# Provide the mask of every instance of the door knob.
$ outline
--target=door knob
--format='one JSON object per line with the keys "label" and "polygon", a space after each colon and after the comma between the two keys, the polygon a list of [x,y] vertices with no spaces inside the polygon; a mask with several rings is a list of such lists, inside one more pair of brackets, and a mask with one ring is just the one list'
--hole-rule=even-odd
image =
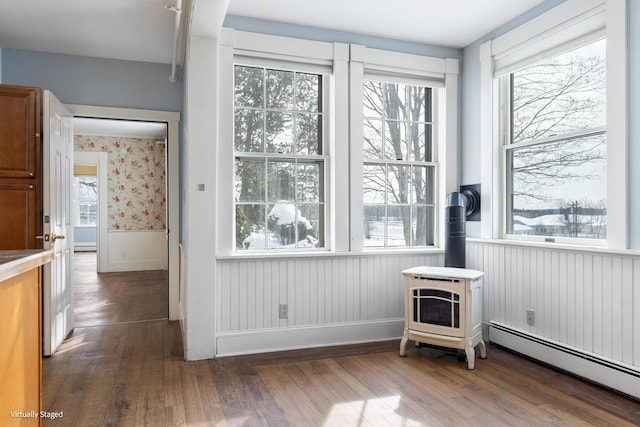
{"label": "door knob", "polygon": [[52,233],[51,237],[51,241],[52,243],[59,239],[65,239],[65,236],[63,235],[57,235],[54,233]]}

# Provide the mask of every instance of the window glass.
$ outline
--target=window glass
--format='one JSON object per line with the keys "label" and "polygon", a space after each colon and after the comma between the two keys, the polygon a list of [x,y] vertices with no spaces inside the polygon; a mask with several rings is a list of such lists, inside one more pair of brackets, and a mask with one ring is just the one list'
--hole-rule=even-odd
{"label": "window glass", "polygon": [[325,202],[324,185],[326,160],[324,156],[322,93],[322,76],[313,74],[265,68],[235,65],[235,134],[235,196],[236,250],[258,250],[312,248],[324,247],[324,218]]}
{"label": "window glass", "polygon": [[570,52],[544,60],[513,73],[505,78],[509,80],[511,128],[509,144],[506,148],[507,182],[507,234],[535,235],[597,239],[606,239],[606,119],[605,40],[600,40]]}
{"label": "window glass", "polygon": [[78,195],[77,210],[77,226],[95,226],[97,223],[97,180],[95,176],[76,176],[75,178]]}
{"label": "window glass", "polygon": [[363,113],[363,153],[364,247],[405,247],[433,245],[435,232],[435,181],[435,165],[433,161],[431,104],[433,89],[414,85],[365,80],[363,91],[364,98]]}

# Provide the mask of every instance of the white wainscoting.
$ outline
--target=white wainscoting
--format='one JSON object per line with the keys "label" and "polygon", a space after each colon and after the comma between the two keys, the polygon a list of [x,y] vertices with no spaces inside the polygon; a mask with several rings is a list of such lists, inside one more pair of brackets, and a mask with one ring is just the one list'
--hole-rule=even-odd
{"label": "white wainscoting", "polygon": [[[404,254],[329,256],[306,258],[250,259],[218,259],[216,283],[216,357],[291,349],[398,339],[402,336],[404,321],[404,292],[402,270],[419,265],[442,266],[443,254]],[[288,319],[279,319],[279,304],[288,304]]]}
{"label": "white wainscoting", "polygon": [[157,270],[167,270],[168,266],[168,245],[165,231],[108,231],[107,236],[108,241],[107,248],[107,268],[105,272],[128,271]]}
{"label": "white wainscoting", "polygon": [[[491,329],[490,340],[611,387],[640,398],[640,255],[636,252],[622,252],[586,250],[578,248],[529,246],[507,242],[496,242],[468,240],[466,250],[467,267],[485,272],[484,285],[484,321],[496,324]],[[624,381],[615,381],[617,375],[611,375],[612,381],[608,382],[605,375],[578,370],[580,363],[560,363],[565,356],[558,352],[573,353],[577,358],[589,359],[613,371],[624,372],[628,382],[637,385],[629,390]],[[533,326],[527,324],[526,309],[535,310],[535,322]],[[530,346],[535,340],[539,347],[535,350]],[[518,336],[518,339],[507,339],[507,335]],[[500,332],[493,334],[498,327]]]}

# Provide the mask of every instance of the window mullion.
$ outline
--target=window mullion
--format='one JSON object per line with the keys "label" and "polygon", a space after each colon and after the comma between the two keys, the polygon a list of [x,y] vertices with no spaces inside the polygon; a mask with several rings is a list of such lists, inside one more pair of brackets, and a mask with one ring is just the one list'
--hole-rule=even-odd
{"label": "window mullion", "polygon": [[591,136],[601,135],[607,132],[606,126],[597,126],[599,127],[590,128],[568,133],[560,134],[538,139],[509,144],[504,148],[509,149],[531,147],[544,144],[553,143],[564,140],[568,140]]}

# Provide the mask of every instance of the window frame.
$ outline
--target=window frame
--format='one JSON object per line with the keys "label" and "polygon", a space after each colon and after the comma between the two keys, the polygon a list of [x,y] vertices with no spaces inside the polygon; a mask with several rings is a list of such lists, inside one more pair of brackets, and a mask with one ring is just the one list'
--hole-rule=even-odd
{"label": "window frame", "polygon": [[[546,245],[563,244],[627,249],[628,197],[626,70],[626,6],[624,0],[568,0],[558,6],[503,35],[480,45],[481,73],[481,148],[483,169],[481,181],[483,188],[489,189],[482,207],[481,237],[487,239],[502,239]],[[607,177],[607,239],[594,239],[529,235],[507,234],[507,151],[505,147],[508,139],[509,119],[502,108],[508,100],[500,77],[544,57],[552,56],[606,37],[606,69],[607,91],[606,95]]]}
{"label": "window frame", "polygon": [[[558,243],[597,246],[604,246],[607,238],[603,239],[550,235],[540,234],[518,234],[509,232],[510,208],[509,194],[511,193],[510,184],[512,180],[509,158],[509,151],[514,152],[520,149],[537,145],[552,144],[562,141],[577,139],[603,134],[606,138],[606,124],[593,126],[576,131],[561,133],[532,140],[518,141],[514,142],[510,139],[513,132],[513,124],[511,120],[513,101],[512,85],[511,80],[514,72],[519,70],[514,70],[497,76],[500,94],[499,99],[499,108],[504,114],[500,121],[501,125],[500,134],[504,136],[501,142],[502,175],[504,181],[503,202],[503,221],[502,230],[506,240],[537,241],[542,241],[550,243]],[[561,45],[552,50],[552,54],[546,57],[553,58],[574,51],[589,44],[606,39],[599,31],[581,39],[581,44],[575,47],[573,42],[564,50]],[[537,59],[523,65],[525,67],[538,63]]]}
{"label": "window frame", "polygon": [[[362,164],[363,171],[366,166],[379,166],[385,168],[385,177],[389,176],[388,167],[399,166],[413,168],[414,166],[433,171],[432,197],[433,203],[416,204],[410,201],[405,204],[398,204],[390,203],[388,199],[384,203],[385,211],[391,206],[408,208],[412,212],[414,207],[432,207],[433,211],[432,244],[420,245],[388,245],[388,215],[385,215],[384,236],[384,244],[380,246],[370,246],[363,244],[363,250],[403,250],[433,248],[437,247],[438,221],[438,173],[439,169],[438,158],[438,143],[435,119],[435,107],[441,86],[428,80],[406,79],[389,76],[384,77],[365,73],[363,80],[363,90],[365,82],[374,82],[386,84],[405,84],[430,90],[430,120],[423,123],[430,125],[431,160],[403,159],[399,160],[383,156],[379,158],[371,158],[366,156],[363,149]],[[375,204],[367,203],[363,200],[361,208]],[[361,114],[362,119],[360,126],[364,123],[365,115]],[[382,145],[384,152],[385,142],[383,137]],[[381,117],[382,122],[387,121],[385,117]],[[362,140],[352,142],[363,144]],[[362,177],[364,188],[364,171]],[[364,227],[364,220],[362,226]]]}
{"label": "window frame", "polygon": [[[327,70],[302,64],[291,64],[273,59],[251,58],[236,56],[234,60],[234,71],[236,66],[247,67],[253,67],[265,70],[280,71],[316,75],[320,77],[319,91],[318,95],[321,99],[321,107],[317,113],[322,117],[320,130],[321,134],[320,148],[321,154],[299,154],[294,151],[282,153],[267,151],[265,134],[265,146],[261,152],[245,151],[236,151],[234,146],[234,165],[233,180],[235,184],[236,175],[235,162],[239,159],[263,159],[265,163],[265,198],[259,204],[264,204],[267,208],[271,203],[268,196],[268,163],[279,161],[291,161],[297,168],[298,164],[308,162],[317,162],[322,164],[321,174],[323,181],[320,186],[321,196],[317,203],[321,208],[320,216],[322,236],[317,236],[322,245],[316,248],[297,247],[298,240],[293,248],[283,248],[271,247],[267,244],[265,248],[255,249],[240,249],[234,244],[234,250],[237,254],[254,253],[322,251],[326,250],[327,244],[329,240],[327,235],[328,223],[327,206],[330,194],[327,170],[330,166],[329,146],[327,139],[330,129],[330,120],[326,114],[331,94],[329,88],[329,74]],[[266,115],[271,111],[266,105],[259,109],[265,113],[265,124],[267,120]],[[234,225],[236,206],[248,203],[237,202],[234,196]],[[296,199],[292,203],[297,211],[302,203]],[[265,221],[263,225],[267,226],[268,218],[265,214]],[[294,190],[297,195],[297,185],[294,185]],[[234,101],[234,120],[236,106]],[[236,238],[234,226],[234,243]],[[297,183],[297,174],[294,178]]]}

